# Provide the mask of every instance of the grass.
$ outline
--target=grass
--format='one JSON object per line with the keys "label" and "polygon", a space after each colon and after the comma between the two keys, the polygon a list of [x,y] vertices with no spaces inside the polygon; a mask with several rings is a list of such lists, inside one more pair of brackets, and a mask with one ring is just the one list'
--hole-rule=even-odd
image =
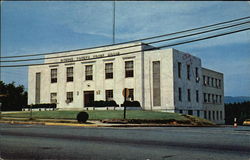
{"label": "grass", "polygon": [[[129,119],[160,119],[164,120],[168,119],[185,120],[186,120],[186,118],[176,113],[159,112],[153,111],[148,111],[128,110],[126,114],[126,118]],[[33,111],[32,113],[32,117],[36,119],[76,119],[76,117],[79,112],[80,111]],[[93,120],[112,119],[123,119],[123,111],[86,111],[89,115],[89,120]],[[25,118],[29,118],[30,116],[30,112],[15,112],[17,113],[13,113],[3,114],[3,117],[8,117]]]}
{"label": "grass", "polygon": [[[172,120],[178,121],[178,123],[186,123],[202,125],[203,124],[208,125],[212,125],[213,123],[207,120],[193,116],[186,115],[182,115],[177,113],[173,113],[154,111],[148,111],[132,110],[128,110],[126,115],[126,119],[133,121],[136,120],[147,122],[158,120],[162,121],[167,120],[173,121]],[[53,119],[76,120],[77,114],[81,111],[36,111],[32,112],[32,118],[35,119]],[[116,111],[112,110],[106,111],[100,111],[94,110],[92,111],[86,111],[89,115],[89,120],[108,120],[123,119],[123,111]],[[8,117],[11,118],[25,118],[29,119],[30,117],[30,112],[26,111],[24,112],[9,113],[5,113],[1,116],[6,118]],[[134,121],[137,122],[139,121]]]}

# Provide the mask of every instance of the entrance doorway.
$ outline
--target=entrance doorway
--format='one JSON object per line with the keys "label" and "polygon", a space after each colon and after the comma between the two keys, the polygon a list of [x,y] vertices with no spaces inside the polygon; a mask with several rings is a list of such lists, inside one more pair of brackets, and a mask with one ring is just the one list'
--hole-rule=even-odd
{"label": "entrance doorway", "polygon": [[92,105],[94,101],[94,91],[84,91],[84,107],[94,107]]}

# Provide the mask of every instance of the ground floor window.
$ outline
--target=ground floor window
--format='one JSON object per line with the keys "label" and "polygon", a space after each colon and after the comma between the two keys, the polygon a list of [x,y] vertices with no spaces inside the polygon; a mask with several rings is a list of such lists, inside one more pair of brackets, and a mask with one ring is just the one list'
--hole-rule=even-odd
{"label": "ground floor window", "polygon": [[51,93],[50,98],[50,102],[53,103],[57,103],[57,93]]}
{"label": "ground floor window", "polygon": [[70,103],[73,102],[73,92],[67,92],[66,103]]}
{"label": "ground floor window", "polygon": [[207,111],[204,111],[204,118],[207,119]]}
{"label": "ground floor window", "polygon": [[193,110],[188,110],[188,115],[193,115]]}
{"label": "ground floor window", "polygon": [[200,112],[201,111],[197,110],[197,116],[200,117]]}
{"label": "ground floor window", "polygon": [[106,101],[110,101],[113,100],[113,90],[106,90]]}

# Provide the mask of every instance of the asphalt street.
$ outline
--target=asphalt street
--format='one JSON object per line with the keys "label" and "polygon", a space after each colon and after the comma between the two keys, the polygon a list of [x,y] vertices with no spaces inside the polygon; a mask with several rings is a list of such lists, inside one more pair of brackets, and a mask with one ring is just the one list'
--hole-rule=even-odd
{"label": "asphalt street", "polygon": [[123,128],[90,128],[76,127],[54,126],[30,125],[22,125],[0,124],[0,159],[57,159],[110,160],[250,160],[250,127],[240,127],[236,128],[228,127],[173,127]]}

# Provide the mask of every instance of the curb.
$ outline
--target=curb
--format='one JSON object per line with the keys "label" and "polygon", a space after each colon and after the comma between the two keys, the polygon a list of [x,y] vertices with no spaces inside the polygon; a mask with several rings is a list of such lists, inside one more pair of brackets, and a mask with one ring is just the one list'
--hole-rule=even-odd
{"label": "curb", "polygon": [[177,124],[179,125],[167,124],[86,124],[70,123],[66,123],[48,122],[34,122],[16,121],[4,121],[0,120],[0,123],[15,124],[22,124],[35,125],[39,125],[56,126],[63,126],[80,127],[114,127],[148,127],[215,127],[213,126],[201,126],[187,125]]}

